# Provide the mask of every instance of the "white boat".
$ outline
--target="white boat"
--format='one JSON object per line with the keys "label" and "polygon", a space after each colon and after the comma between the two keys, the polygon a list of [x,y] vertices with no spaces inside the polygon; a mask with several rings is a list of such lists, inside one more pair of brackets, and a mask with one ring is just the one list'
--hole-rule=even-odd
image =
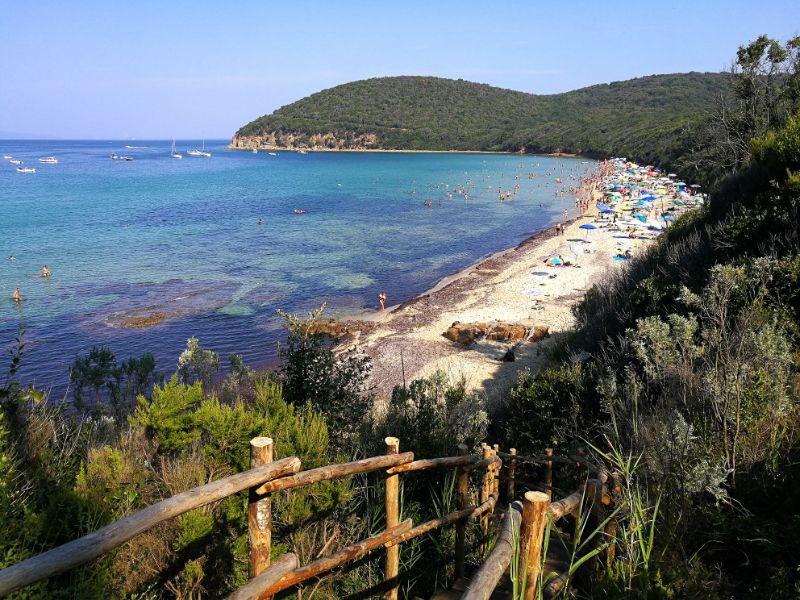
{"label": "white boat", "polygon": [[171,152],[171,157],[177,159],[182,159],[182,155],[181,154],[176,152],[175,141],[175,139],[173,139],[172,147]]}
{"label": "white boat", "polygon": [[10,158],[9,163],[13,165],[18,165],[22,164],[22,161],[18,159],[11,159]]}
{"label": "white boat", "polygon": [[35,173],[37,169],[30,167],[17,167],[17,172],[22,173]]}
{"label": "white boat", "polygon": [[302,154],[307,154],[307,151],[303,150],[299,150],[299,153]]}
{"label": "white boat", "polygon": [[252,153],[256,154],[258,153],[258,149],[257,148],[253,148],[252,151]]}
{"label": "white boat", "polygon": [[54,157],[50,156],[50,157],[39,158],[38,160],[40,163],[51,164],[57,164],[58,160]]}
{"label": "white boat", "polygon": [[128,161],[133,161],[134,159],[133,157],[127,156],[121,156],[120,155],[119,160]]}
{"label": "white boat", "polygon": [[143,149],[148,147],[146,146],[140,146],[130,145],[126,145],[125,148],[128,149]]}
{"label": "white boat", "polygon": [[211,153],[205,151],[204,139],[203,138],[202,150],[192,149],[194,150],[187,150],[186,154],[191,156],[206,157],[211,157]]}
{"label": "white boat", "polygon": [[3,157],[4,159],[9,160],[13,158],[13,156],[9,155],[4,155]]}
{"label": "white boat", "polygon": [[117,154],[116,153],[112,153],[110,156],[111,159],[113,160],[117,160],[119,158]]}
{"label": "white boat", "polygon": [[277,156],[277,153],[273,152],[272,152],[267,153],[271,156]]}

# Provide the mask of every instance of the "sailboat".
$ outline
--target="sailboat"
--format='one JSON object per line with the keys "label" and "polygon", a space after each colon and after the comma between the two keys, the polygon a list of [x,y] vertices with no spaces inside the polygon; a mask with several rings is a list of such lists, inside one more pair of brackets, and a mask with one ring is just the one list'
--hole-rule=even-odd
{"label": "sailboat", "polygon": [[176,152],[175,139],[173,139],[172,147],[171,152],[171,157],[177,159],[182,159],[182,155],[181,154]]}
{"label": "sailboat", "polygon": [[204,139],[203,138],[202,150],[192,149],[194,150],[187,150],[186,154],[192,156],[207,157],[211,157],[211,153],[205,151]]}

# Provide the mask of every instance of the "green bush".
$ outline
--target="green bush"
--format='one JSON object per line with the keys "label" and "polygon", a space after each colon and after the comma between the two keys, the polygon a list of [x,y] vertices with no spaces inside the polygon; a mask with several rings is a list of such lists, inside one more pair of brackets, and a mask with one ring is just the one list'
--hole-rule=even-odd
{"label": "green bush", "polygon": [[407,388],[396,386],[379,429],[382,434],[399,438],[404,447],[413,450],[418,458],[438,457],[453,455],[458,444],[465,444],[471,451],[486,437],[488,418],[483,399],[475,393],[467,393],[465,380],[451,382],[441,370],[429,377],[412,381]]}

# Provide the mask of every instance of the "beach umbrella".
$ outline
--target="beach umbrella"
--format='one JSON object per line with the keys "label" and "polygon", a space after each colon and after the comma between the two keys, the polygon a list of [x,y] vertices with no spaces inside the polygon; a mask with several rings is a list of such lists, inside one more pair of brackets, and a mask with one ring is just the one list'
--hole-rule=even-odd
{"label": "beach umbrella", "polygon": [[695,188],[699,188],[702,186],[698,184],[693,184],[688,187]]}
{"label": "beach umbrella", "polygon": [[600,209],[600,213],[603,214],[615,214],[616,212],[616,211],[609,208],[601,210]]}
{"label": "beach umbrella", "polygon": [[684,186],[686,186],[686,183],[684,182],[676,182],[674,185],[679,187]]}
{"label": "beach umbrella", "polygon": [[586,230],[586,238],[588,238],[588,230],[592,230],[597,228],[593,225],[588,223],[586,224],[580,225],[579,228]]}
{"label": "beach umbrella", "polygon": [[660,217],[662,220],[667,221],[671,221],[675,220],[675,217],[672,215],[662,215],[664,216]]}
{"label": "beach umbrella", "polygon": [[641,198],[642,201],[653,201],[657,199],[655,196],[651,195],[648,195]]}

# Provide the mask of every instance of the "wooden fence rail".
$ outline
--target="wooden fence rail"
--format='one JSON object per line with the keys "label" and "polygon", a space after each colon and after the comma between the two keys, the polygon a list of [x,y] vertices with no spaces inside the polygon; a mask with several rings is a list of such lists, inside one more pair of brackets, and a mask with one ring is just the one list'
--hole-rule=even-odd
{"label": "wooden fence rail", "polygon": [[[501,473],[506,458],[506,495],[511,503],[516,486],[539,488],[549,493],[526,492],[524,502],[513,502],[506,511],[499,537],[493,549],[474,577],[464,597],[468,599],[488,598],[512,560],[515,532],[521,532],[521,542],[526,556],[538,566],[546,511],[554,521],[578,510],[585,491],[581,490],[550,504],[553,461],[602,473],[582,457],[554,457],[550,448],[545,456],[527,457],[501,452],[498,446],[483,445],[481,458],[470,455],[466,446],[459,446],[459,456],[414,460],[413,452],[400,452],[397,438],[386,438],[386,455],[302,471],[300,460],[294,456],[273,461],[273,439],[255,437],[251,442],[251,467],[248,471],[227,477],[164,500],[90,534],[0,571],[0,596],[81,565],[121,545],[149,528],[170,518],[246,490],[249,495],[248,520],[250,552],[250,582],[229,596],[227,600],[251,600],[268,598],[278,592],[318,577],[382,547],[386,550],[384,580],[387,600],[397,599],[400,544],[445,526],[456,525],[455,566],[456,578],[464,574],[466,523],[478,519],[483,533],[480,551],[482,555],[487,544],[490,518],[499,502]],[[270,565],[271,537],[271,499],[273,494],[326,481],[379,470],[385,474],[386,523],[383,531],[301,567],[295,554],[287,553]],[[435,468],[456,470],[457,510],[416,526],[409,520],[399,523],[399,475]],[[545,465],[544,486],[516,479],[516,466],[525,462],[537,462]],[[471,471],[483,471],[477,504],[469,505],[468,478]],[[605,498],[603,475],[600,480],[590,480],[586,489]],[[524,598],[533,598],[534,589],[527,585]]]}
{"label": "wooden fence rail", "polygon": [[290,457],[251,469],[245,472],[233,475],[182,493],[162,501],[85,536],[0,571],[0,597],[46,578],[62,573],[94,559],[159,523],[194,509],[211,503],[283,475],[297,472],[300,468],[300,460],[295,457]]}

